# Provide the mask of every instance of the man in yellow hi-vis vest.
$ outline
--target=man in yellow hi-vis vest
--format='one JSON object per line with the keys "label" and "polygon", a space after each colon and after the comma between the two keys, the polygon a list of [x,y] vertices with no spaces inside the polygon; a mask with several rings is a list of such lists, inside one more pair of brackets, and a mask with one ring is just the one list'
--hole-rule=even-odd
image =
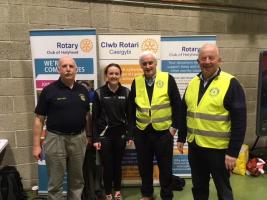
{"label": "man in yellow hi-vis vest", "polygon": [[200,48],[198,60],[201,72],[195,77],[189,83],[183,98],[182,105],[183,120],[186,121],[186,126],[180,128],[178,136],[179,136],[177,146],[181,153],[183,149],[183,144],[187,138],[189,146],[189,163],[191,168],[193,188],[192,189],[193,196],[195,200],[208,200],[209,196],[209,183],[211,174],[217,190],[217,195],[219,200],[233,200],[233,194],[229,179],[231,171],[235,166],[238,155],[245,136],[246,126],[246,107],[244,91],[236,78],[229,74],[221,71],[220,66],[221,60],[217,46],[213,44],[206,44]]}
{"label": "man in yellow hi-vis vest", "polygon": [[155,155],[158,164],[160,175],[159,177],[161,189],[160,195],[163,200],[171,200],[173,196],[171,184],[172,182],[172,168],[173,146],[173,139],[178,127],[178,120],[181,103],[180,95],[174,78],[166,72],[160,72],[156,70],[157,62],[155,54],[151,52],[143,52],[139,59],[140,65],[143,71],[143,75],[136,77],[132,84],[129,96],[130,105],[129,130],[130,134],[133,134],[137,155],[139,171],[142,181],[141,191],[142,195],[141,200],[149,200],[153,199],[153,160]]}

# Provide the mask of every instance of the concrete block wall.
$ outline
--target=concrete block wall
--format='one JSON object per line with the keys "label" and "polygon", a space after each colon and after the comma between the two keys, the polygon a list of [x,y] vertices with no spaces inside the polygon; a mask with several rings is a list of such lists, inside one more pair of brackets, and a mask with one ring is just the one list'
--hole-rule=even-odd
{"label": "concrete block wall", "polygon": [[[38,182],[37,164],[32,156],[32,127],[34,104],[33,84],[30,47],[29,40],[29,30],[33,29],[74,28],[81,27],[96,28],[98,33],[159,33],[163,35],[179,35],[216,34],[223,61],[222,69],[235,75],[243,85],[247,94],[248,117],[248,125],[245,142],[252,145],[255,139],[256,110],[258,69],[258,62],[259,52],[267,49],[267,29],[265,25],[267,21],[267,3],[262,0],[253,0],[253,7],[261,8],[261,10],[237,9],[226,7],[224,9],[218,8],[197,7],[191,8],[178,3],[169,6],[163,5],[151,5],[147,3],[140,4],[130,3],[115,3],[111,1],[65,0],[44,0],[40,1],[34,0],[0,0],[0,138],[7,138],[9,142],[2,164],[16,165],[21,173],[25,188],[29,188]],[[249,0],[244,0],[241,5],[250,6]],[[263,137],[260,141],[260,145],[265,145],[266,141]],[[236,3],[242,2],[231,0]],[[221,3],[225,1],[217,1]]]}

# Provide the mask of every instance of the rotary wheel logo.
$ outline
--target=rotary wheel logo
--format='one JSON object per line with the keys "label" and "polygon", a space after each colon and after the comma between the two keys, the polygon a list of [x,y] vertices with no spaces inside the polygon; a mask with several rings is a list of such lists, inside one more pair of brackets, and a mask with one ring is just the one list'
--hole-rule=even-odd
{"label": "rotary wheel logo", "polygon": [[156,85],[158,88],[162,88],[164,84],[164,82],[160,80],[159,79],[156,83]]}
{"label": "rotary wheel logo", "polygon": [[151,51],[155,53],[156,54],[158,50],[158,44],[156,40],[154,39],[147,39],[145,40],[144,40],[141,46],[142,51]]}
{"label": "rotary wheel logo", "polygon": [[79,94],[81,100],[84,101],[85,101],[85,96],[83,94]]}
{"label": "rotary wheel logo", "polygon": [[220,90],[217,88],[211,88],[209,92],[210,96],[217,96],[218,95]]}
{"label": "rotary wheel logo", "polygon": [[84,40],[81,40],[80,44],[81,50],[85,53],[86,53],[90,52],[93,47],[93,42],[91,40],[87,39],[82,39]]}

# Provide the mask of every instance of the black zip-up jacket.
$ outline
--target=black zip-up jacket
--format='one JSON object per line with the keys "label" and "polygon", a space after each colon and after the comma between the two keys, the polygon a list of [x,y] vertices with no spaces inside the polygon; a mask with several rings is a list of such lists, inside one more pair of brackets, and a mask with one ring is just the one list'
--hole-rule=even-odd
{"label": "black zip-up jacket", "polygon": [[94,97],[92,109],[93,131],[93,141],[98,143],[101,132],[108,126],[108,127],[105,133],[105,137],[108,134],[121,134],[121,135],[126,133],[127,121],[127,105],[128,101],[129,89],[123,86],[119,85],[118,89],[115,93],[111,91],[108,87],[107,82],[105,85],[97,89],[94,93]]}

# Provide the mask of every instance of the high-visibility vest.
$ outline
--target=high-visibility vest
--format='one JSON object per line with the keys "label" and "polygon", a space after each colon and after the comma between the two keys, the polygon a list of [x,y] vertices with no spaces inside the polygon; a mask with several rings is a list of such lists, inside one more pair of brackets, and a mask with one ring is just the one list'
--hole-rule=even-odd
{"label": "high-visibility vest", "polygon": [[171,126],[172,122],[172,112],[169,99],[168,92],[168,81],[169,77],[168,73],[164,72],[157,72],[154,84],[152,99],[150,104],[146,88],[145,79],[143,75],[135,78],[136,92],[135,102],[137,106],[136,107],[136,125],[140,130],[144,130],[150,122],[155,130],[166,130]]}
{"label": "high-visibility vest", "polygon": [[208,148],[223,149],[228,148],[231,131],[231,123],[229,113],[229,111],[224,108],[224,98],[229,87],[231,79],[234,77],[227,73],[221,71],[219,75],[212,81],[202,98],[198,105],[198,98],[200,82],[200,77],[197,76],[191,80],[186,91],[185,97],[185,101],[187,106],[187,128],[188,136],[187,138],[188,142],[192,142],[194,140],[199,146]]}

